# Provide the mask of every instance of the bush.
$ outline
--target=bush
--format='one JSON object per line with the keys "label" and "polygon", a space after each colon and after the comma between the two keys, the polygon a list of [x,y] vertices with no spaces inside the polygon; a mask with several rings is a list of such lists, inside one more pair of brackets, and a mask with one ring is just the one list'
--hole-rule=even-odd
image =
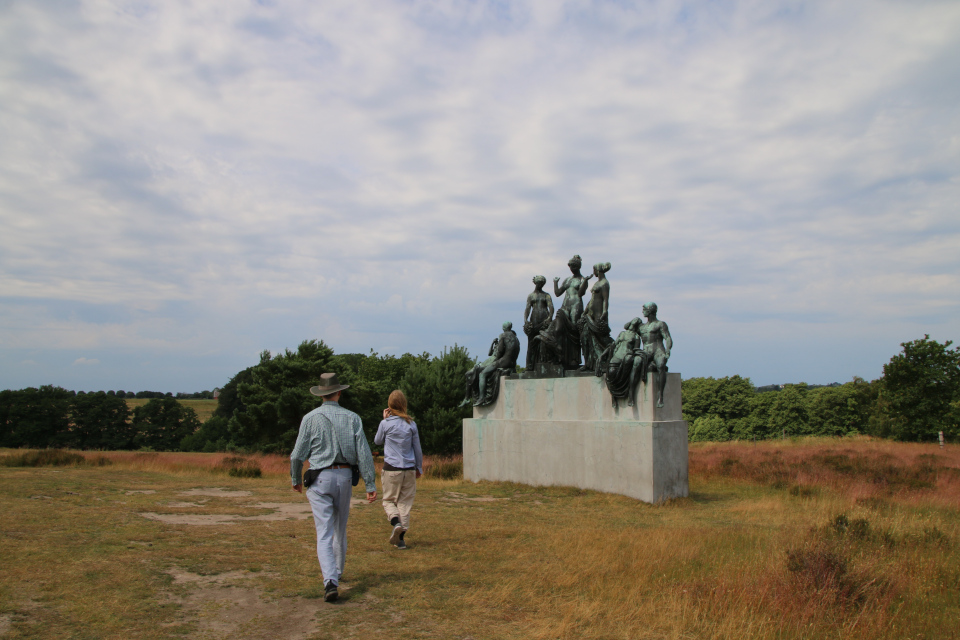
{"label": "bush", "polygon": [[461,457],[454,457],[452,458],[443,458],[435,459],[430,465],[425,467],[423,475],[424,478],[449,480],[462,478],[463,474],[463,462]]}
{"label": "bush", "polygon": [[259,462],[253,459],[236,456],[228,456],[223,459],[214,467],[214,471],[227,473],[230,477],[254,477],[258,478],[262,476],[262,471]]}
{"label": "bush", "polygon": [[690,442],[713,441],[726,441],[730,439],[730,435],[722,418],[715,415],[708,415],[697,418],[694,422],[689,437]]}
{"label": "bush", "polygon": [[77,465],[85,462],[85,458],[79,454],[58,449],[48,449],[37,451],[29,451],[0,458],[0,465],[8,467],[64,466]]}

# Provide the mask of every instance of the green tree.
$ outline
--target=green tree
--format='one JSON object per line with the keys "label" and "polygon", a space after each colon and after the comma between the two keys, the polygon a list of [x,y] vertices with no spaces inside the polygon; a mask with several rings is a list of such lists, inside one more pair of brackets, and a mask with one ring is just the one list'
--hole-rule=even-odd
{"label": "green tree", "polygon": [[912,441],[927,441],[937,439],[939,430],[952,440],[960,436],[960,412],[957,405],[960,400],[960,347],[950,348],[952,340],[941,344],[925,335],[922,339],[902,343],[902,352],[894,357],[884,366],[880,394],[880,407],[885,419],[878,421],[879,435]]}
{"label": "green tree", "polygon": [[184,437],[179,445],[182,451],[201,451],[208,452],[225,451],[231,443],[228,418],[214,415],[204,422],[197,431]]}
{"label": "green tree", "polygon": [[455,344],[452,348],[445,348],[441,355],[428,360],[422,357],[413,362],[400,382],[400,387],[408,398],[410,410],[417,423],[422,447],[425,453],[444,454],[462,452],[462,420],[472,416],[472,409],[458,407],[464,396],[464,375],[475,363],[465,348]]}
{"label": "green tree", "polygon": [[[321,341],[309,340],[301,343],[295,352],[288,349],[274,357],[267,351],[262,352],[260,363],[250,369],[248,381],[238,382],[236,386],[237,404],[229,423],[231,438],[237,445],[267,452],[281,452],[291,450],[296,440],[300,423],[304,415],[321,404],[321,399],[310,394],[309,389],[318,382],[323,372],[335,372],[349,385],[350,371],[344,371],[341,363],[334,361],[332,350]],[[348,388],[341,399],[341,405],[353,409],[353,399]]]}
{"label": "green tree", "polygon": [[810,433],[814,435],[839,436],[867,432],[871,412],[875,404],[877,385],[869,383],[857,376],[853,381],[839,386],[827,386],[809,390],[806,397],[808,418]]}
{"label": "green tree", "polygon": [[713,414],[699,417],[694,422],[690,430],[689,440],[692,442],[709,441],[726,441],[730,439],[730,433],[722,418]]}
{"label": "green tree", "polygon": [[148,447],[155,450],[170,451],[178,449],[184,437],[194,433],[201,425],[194,410],[179,403],[175,398],[153,398],[147,403],[134,409],[133,417],[134,443],[135,447]]}
{"label": "green tree", "polygon": [[390,355],[380,356],[371,350],[370,355],[358,354],[348,354],[336,355],[333,359],[351,386],[344,395],[344,405],[360,415],[366,436],[371,445],[382,418],[382,412],[392,391],[400,388],[401,379],[415,362],[426,362],[430,360],[430,354],[425,353],[417,356],[407,353],[399,357]]}
{"label": "green tree", "polygon": [[69,438],[69,410],[74,394],[60,387],[46,385],[38,388],[32,387],[20,390],[8,390],[0,391],[0,446],[9,447],[30,447],[39,448],[58,445],[62,441]]}
{"label": "green tree", "polygon": [[128,449],[133,445],[134,431],[128,421],[130,417],[130,411],[126,403],[125,397],[118,394],[113,396],[100,391],[83,395],[78,395],[71,400],[70,417],[72,424],[70,443],[65,446],[86,449],[102,449],[111,450]]}
{"label": "green tree", "polygon": [[744,430],[750,433],[752,437],[763,439],[775,437],[780,437],[782,432],[776,430],[772,425],[772,412],[780,391],[756,393],[751,400],[749,414],[741,423]]}
{"label": "green tree", "polygon": [[732,437],[746,439],[753,436],[752,423],[747,419],[750,415],[752,407],[751,403],[756,392],[749,378],[736,375],[719,379],[709,378],[693,378],[682,381],[682,394],[683,416],[690,424],[692,429],[700,418],[714,417],[718,419],[719,423],[715,420],[709,423],[714,431],[717,424],[723,424],[724,440]]}
{"label": "green tree", "polygon": [[806,383],[784,385],[783,389],[775,394],[775,398],[769,411],[769,425],[773,436],[784,434],[789,436],[810,435],[806,397],[808,390]]}

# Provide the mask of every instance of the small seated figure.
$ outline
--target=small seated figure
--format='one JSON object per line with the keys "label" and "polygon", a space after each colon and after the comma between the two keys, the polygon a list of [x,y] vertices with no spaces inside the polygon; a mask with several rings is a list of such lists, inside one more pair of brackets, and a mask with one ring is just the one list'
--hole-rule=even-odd
{"label": "small seated figure", "polygon": [[641,373],[644,369],[645,354],[642,348],[639,331],[643,321],[638,317],[626,323],[624,329],[613,343],[609,344],[598,357],[595,372],[598,377],[606,374],[606,383],[612,397],[612,404],[616,409],[618,398],[626,398],[628,407],[636,404],[637,392],[641,379]]}
{"label": "small seated figure", "polygon": [[492,342],[488,358],[475,366],[465,374],[465,397],[460,406],[483,406],[491,403],[496,399],[499,388],[499,377],[504,373],[512,373],[516,371],[516,365],[520,349],[520,344],[516,334],[512,329],[512,323],[508,321],[503,324],[503,333]]}
{"label": "small seated figure", "polygon": [[648,322],[640,326],[639,333],[643,343],[643,351],[645,355],[641,375],[641,380],[645,381],[648,370],[657,371],[658,384],[657,407],[663,407],[663,398],[668,370],[667,364],[673,344],[667,324],[657,319],[657,305],[653,301],[643,305],[643,313]]}

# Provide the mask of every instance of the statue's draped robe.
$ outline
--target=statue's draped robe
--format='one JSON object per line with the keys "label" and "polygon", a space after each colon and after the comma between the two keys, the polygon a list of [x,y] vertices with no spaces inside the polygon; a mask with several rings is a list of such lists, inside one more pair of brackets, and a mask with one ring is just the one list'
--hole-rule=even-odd
{"label": "statue's draped robe", "polygon": [[580,322],[581,326],[580,337],[584,359],[584,365],[587,369],[592,370],[596,369],[600,355],[608,345],[614,342],[610,335],[610,330],[608,326],[602,327],[591,318],[589,314],[584,314],[581,318]]}
{"label": "statue's draped robe", "polygon": [[580,334],[576,325],[571,322],[565,309],[557,312],[553,321],[548,328],[540,332],[540,341],[548,353],[544,354],[544,362],[562,364],[565,369],[577,369],[580,365],[580,353],[581,349]]}

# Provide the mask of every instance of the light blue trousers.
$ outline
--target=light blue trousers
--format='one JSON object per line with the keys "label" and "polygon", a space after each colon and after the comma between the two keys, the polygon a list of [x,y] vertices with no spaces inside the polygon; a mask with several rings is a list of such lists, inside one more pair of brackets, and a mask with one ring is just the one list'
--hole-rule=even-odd
{"label": "light blue trousers", "polygon": [[324,583],[331,581],[337,585],[343,571],[347,548],[347,540],[346,531],[352,492],[352,470],[348,468],[323,470],[312,486],[307,489],[307,496],[313,512],[317,536],[317,553]]}

